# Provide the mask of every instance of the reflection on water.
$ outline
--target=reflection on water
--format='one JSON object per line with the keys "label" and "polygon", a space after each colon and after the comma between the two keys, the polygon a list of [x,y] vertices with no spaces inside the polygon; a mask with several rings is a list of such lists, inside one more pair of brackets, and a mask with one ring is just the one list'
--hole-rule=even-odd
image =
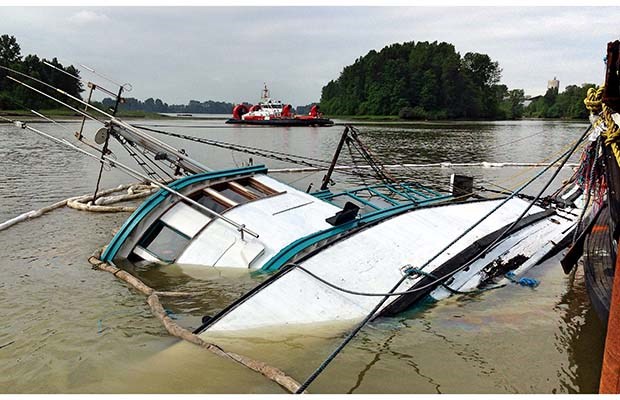
{"label": "reflection on water", "polygon": [[[151,314],[142,296],[108,274],[91,270],[86,260],[93,250],[107,243],[128,214],[95,214],[63,209],[0,233],[0,393],[76,392],[81,393],[163,392],[168,393],[281,393],[282,389],[258,374],[170,337]],[[529,273],[543,283],[535,289],[510,286],[505,288],[423,305],[393,318],[380,319],[367,326],[310,387],[312,393],[593,393],[597,390],[603,342],[602,327],[590,309],[581,275],[565,277],[555,257]],[[362,139],[384,163],[491,162],[538,162],[560,152],[585,129],[584,124],[528,121],[499,123],[467,123],[361,126]],[[98,165],[86,158],[8,125],[0,125],[0,222],[24,212],[68,197],[93,191]],[[173,265],[128,267],[156,289],[199,292],[200,297],[165,299],[164,305],[179,324],[191,328],[200,325],[202,315],[212,315],[266,278],[244,272]],[[304,380],[346,335],[351,323],[290,327],[208,337],[223,347],[275,365],[299,380]],[[169,121],[169,125],[186,125],[168,129],[191,135],[329,160],[343,127],[315,128],[256,128],[223,126],[222,121]],[[452,172],[471,174],[479,182],[492,181],[508,187],[532,175],[534,171],[515,168],[468,168],[399,169],[397,176],[445,188]],[[167,137],[161,137],[171,144],[185,149],[198,160],[216,168],[246,164],[249,156],[218,148],[213,149]],[[318,187],[323,172],[302,174],[278,174],[277,178],[304,189],[312,182]],[[104,173],[102,187],[110,187],[129,181],[117,170]],[[361,184],[359,178],[339,172],[335,190]],[[290,167],[283,162],[252,156],[254,164],[265,163],[271,168]],[[65,135],[58,127],[43,125],[39,127],[60,136]],[[129,161],[121,148],[112,146],[120,161]],[[352,162],[345,150],[343,164]],[[139,121],[144,124],[158,124],[162,121]],[[571,170],[565,170],[560,179],[566,178]]]}

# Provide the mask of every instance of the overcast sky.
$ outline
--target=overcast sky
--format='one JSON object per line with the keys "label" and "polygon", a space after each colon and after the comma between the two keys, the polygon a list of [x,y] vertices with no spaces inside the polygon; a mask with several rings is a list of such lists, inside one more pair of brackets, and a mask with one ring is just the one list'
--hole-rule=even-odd
{"label": "overcast sky", "polygon": [[[438,7],[346,7],[111,7],[107,8],[51,7],[0,7],[0,34],[15,35],[24,55],[33,53],[46,58],[56,57],[64,64],[85,64],[110,77],[133,85],[134,89],[129,95],[143,100],[149,97],[159,98],[168,103],[186,103],[191,99],[236,102],[258,100],[263,82],[267,83],[273,97],[294,105],[307,104],[320,99],[321,88],[357,58],[392,43],[410,41],[445,41],[453,44],[461,55],[471,51],[487,54],[503,68],[502,82],[510,88],[522,88],[529,95],[544,94],[548,80],[557,75],[562,91],[569,84],[602,83],[604,79],[606,43],[620,37],[620,7]],[[93,77],[82,69],[82,77]]]}

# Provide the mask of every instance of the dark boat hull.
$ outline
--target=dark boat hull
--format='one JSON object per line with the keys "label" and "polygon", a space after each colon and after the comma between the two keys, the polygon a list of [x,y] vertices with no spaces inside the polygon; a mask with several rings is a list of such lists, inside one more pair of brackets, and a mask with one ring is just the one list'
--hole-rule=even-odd
{"label": "dark boat hull", "polygon": [[302,119],[281,119],[259,120],[243,120],[231,118],[226,121],[227,124],[259,125],[274,126],[330,126],[334,124],[332,120],[324,118]]}

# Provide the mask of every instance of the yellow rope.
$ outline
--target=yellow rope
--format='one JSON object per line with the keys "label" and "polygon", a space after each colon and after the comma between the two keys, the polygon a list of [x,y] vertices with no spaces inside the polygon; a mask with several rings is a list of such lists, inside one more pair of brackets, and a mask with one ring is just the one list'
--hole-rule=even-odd
{"label": "yellow rope", "polygon": [[602,85],[597,88],[589,88],[587,92],[586,97],[584,100],[584,104],[591,114],[596,115],[600,113],[602,106],[602,96],[604,89],[604,85]]}
{"label": "yellow rope", "polygon": [[585,105],[592,115],[600,115],[600,121],[605,122],[606,130],[600,134],[605,138],[605,145],[610,146],[610,147],[619,165],[620,163],[620,148],[618,144],[620,140],[620,128],[615,122],[612,117],[613,112],[607,105],[603,103],[602,98],[604,87],[602,84],[601,87],[588,89],[586,97],[584,100]]}

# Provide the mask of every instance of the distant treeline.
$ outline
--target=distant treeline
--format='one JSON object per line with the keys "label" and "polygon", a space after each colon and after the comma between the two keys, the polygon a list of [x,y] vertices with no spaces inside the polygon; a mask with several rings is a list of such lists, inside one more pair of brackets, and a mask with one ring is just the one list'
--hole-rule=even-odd
{"label": "distant treeline", "polygon": [[[144,102],[134,98],[125,98],[125,102],[119,105],[119,111],[140,111],[162,113],[191,113],[222,114],[231,114],[234,106],[233,103],[214,101],[209,100],[202,102],[194,100],[190,100],[188,104],[184,105],[168,104],[159,99],[148,98]],[[102,104],[106,107],[113,107],[116,101],[110,98],[104,98]]]}
{"label": "distant treeline", "polygon": [[[63,90],[72,95],[79,98],[83,88],[79,80],[44,64],[45,61],[70,74],[79,77],[79,71],[72,65],[65,67],[55,58],[51,60],[41,59],[35,55],[22,56],[20,47],[15,37],[7,35],[0,35],[0,65],[13,69],[38,79]],[[41,95],[37,95],[28,89],[6,78],[8,73],[5,69],[0,69],[0,109],[39,109],[62,108],[59,104]],[[55,91],[39,84],[35,84],[27,78],[17,77],[19,79],[51,95],[58,95]]]}
{"label": "distant treeline", "polygon": [[586,119],[590,113],[585,107],[583,101],[585,99],[588,89],[597,85],[587,83],[580,86],[570,85],[565,88],[564,92],[558,93],[558,89],[549,88],[545,95],[535,99],[525,108],[524,116],[536,118],[557,118]]}
{"label": "distant treeline", "polygon": [[[192,100],[186,105],[169,105],[160,99],[156,99],[150,98],[144,101],[144,102],[134,98],[126,98],[124,103],[119,105],[119,111],[139,111],[161,113],[186,113],[197,114],[201,113],[208,114],[231,114],[235,104],[226,102],[221,102],[208,100],[203,102]],[[296,114],[308,114],[311,107],[317,103],[313,103],[303,106],[298,106],[296,110]],[[114,106],[115,100],[110,98],[106,98],[101,102],[106,108],[110,108]]]}
{"label": "distant treeline", "polygon": [[[353,64],[344,68],[339,78],[331,81],[322,89],[321,108],[326,114],[349,115],[396,115],[408,119],[470,119],[487,118],[491,119],[519,117],[520,110],[516,106],[523,96],[523,91],[509,91],[505,85],[500,85],[501,70],[498,64],[485,54],[467,52],[462,58],[452,44],[433,42],[411,42],[385,46],[381,51],[371,50],[366,56],[358,58]],[[503,104],[505,98],[510,100]]]}

